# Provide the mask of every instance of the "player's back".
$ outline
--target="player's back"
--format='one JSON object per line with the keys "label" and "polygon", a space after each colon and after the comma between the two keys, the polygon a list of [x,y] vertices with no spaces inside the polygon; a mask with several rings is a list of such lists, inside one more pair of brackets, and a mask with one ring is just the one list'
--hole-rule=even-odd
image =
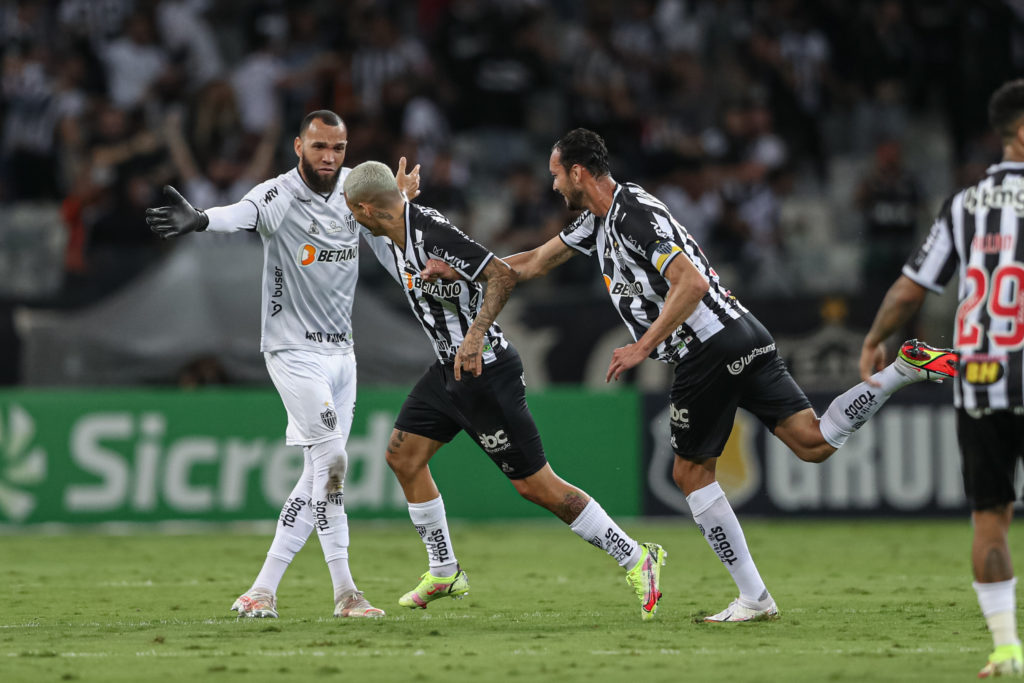
{"label": "player's back", "polygon": [[905,267],[904,273],[926,286],[944,284],[955,270],[959,278],[959,305],[955,316],[954,345],[961,358],[961,374],[956,386],[956,403],[966,408],[981,411],[1024,406],[1024,232],[1024,163],[1004,162],[989,168],[983,180],[956,193],[945,202],[926,242]]}

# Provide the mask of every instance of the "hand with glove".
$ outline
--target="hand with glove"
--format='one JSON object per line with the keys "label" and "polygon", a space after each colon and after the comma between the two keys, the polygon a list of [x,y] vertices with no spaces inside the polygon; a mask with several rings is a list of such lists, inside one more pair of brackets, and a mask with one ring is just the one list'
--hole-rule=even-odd
{"label": "hand with glove", "polygon": [[204,231],[209,223],[209,217],[201,210],[197,210],[172,186],[168,185],[162,189],[170,205],[156,208],[150,208],[146,210],[146,222],[154,233],[164,239],[194,232]]}

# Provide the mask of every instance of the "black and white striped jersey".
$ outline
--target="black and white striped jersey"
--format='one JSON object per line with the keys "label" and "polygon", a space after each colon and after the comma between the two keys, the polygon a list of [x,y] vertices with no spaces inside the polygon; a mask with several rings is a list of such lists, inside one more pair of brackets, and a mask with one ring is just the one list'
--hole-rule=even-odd
{"label": "black and white striped jersey", "polygon": [[[362,233],[367,244],[384,267],[403,288],[410,306],[433,345],[437,356],[442,362],[451,363],[481,306],[484,286],[476,280],[494,255],[449,222],[444,215],[432,208],[407,203],[405,211],[405,248],[401,248],[389,238],[375,236],[363,227]],[[430,258],[442,259],[465,279],[458,281],[425,282],[418,276]],[[496,359],[495,353],[507,347],[508,343],[497,323],[493,323],[485,334],[483,360],[486,365]]]}
{"label": "black and white striped jersey", "polygon": [[989,167],[985,178],[977,184],[958,191],[944,203],[925,241],[903,268],[904,275],[932,291],[941,291],[956,271],[959,278],[959,304],[955,318],[954,345],[960,356],[961,369],[954,385],[955,405],[970,410],[997,410],[1024,407],[1024,246],[1022,228],[1024,217],[1024,163],[1005,162]]}
{"label": "black and white striped jersey", "polygon": [[604,282],[613,303],[634,339],[639,339],[661,313],[670,284],[663,274],[669,263],[682,253],[710,283],[710,288],[689,318],[675,330],[651,353],[651,357],[667,363],[677,362],[687,354],[688,346],[694,339],[704,341],[723,329],[724,323],[747,312],[740,302],[720,284],[718,276],[694,239],[672,216],[663,203],[636,184],[626,183],[617,185],[607,217],[600,218],[587,210],[561,232],[560,237],[568,246],[588,255],[598,254]]}

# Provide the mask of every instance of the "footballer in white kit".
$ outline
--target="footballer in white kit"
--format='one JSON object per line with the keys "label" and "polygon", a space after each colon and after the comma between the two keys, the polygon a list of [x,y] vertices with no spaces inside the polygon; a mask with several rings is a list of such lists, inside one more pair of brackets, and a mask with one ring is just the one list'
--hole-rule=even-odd
{"label": "footballer in white kit", "polygon": [[[350,315],[358,274],[358,227],[341,193],[341,183],[350,170],[341,166],[347,144],[347,128],[335,113],[321,109],[305,116],[294,144],[298,167],[255,187],[237,204],[197,211],[170,186],[164,190],[172,205],[147,210],[147,221],[155,233],[166,238],[194,231],[229,232],[244,230],[259,232],[265,246],[262,288],[261,343],[269,374],[287,410],[286,443],[304,447],[304,467],[301,477],[283,507],[266,561],[251,588],[231,606],[242,617],[277,617],[276,592],[285,570],[315,527],[334,585],[335,617],[380,617],[385,612],[372,606],[356,587],[348,566],[349,532],[343,505],[343,486],[347,460],[346,446],[355,406],[356,371]],[[418,166],[406,175],[404,158],[395,179],[410,196],[418,195]]]}

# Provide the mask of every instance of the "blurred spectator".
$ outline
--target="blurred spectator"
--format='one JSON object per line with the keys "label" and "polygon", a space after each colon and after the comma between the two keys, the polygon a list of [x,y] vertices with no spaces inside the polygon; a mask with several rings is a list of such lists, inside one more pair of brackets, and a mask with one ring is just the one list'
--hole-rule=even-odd
{"label": "blurred spectator", "polygon": [[127,18],[133,10],[135,4],[134,0],[60,0],[57,11],[60,32],[70,35],[85,38],[91,43],[94,49],[98,49],[117,36]]}
{"label": "blurred spectator", "polygon": [[360,29],[355,35],[363,41],[355,50],[351,66],[353,81],[359,95],[364,113],[372,115],[380,111],[383,89],[390,80],[412,74],[421,78],[427,78],[432,70],[430,57],[421,43],[412,36],[400,33],[393,18],[382,8],[374,6],[365,10],[365,14],[360,19]]}
{"label": "blurred spectator", "polygon": [[542,244],[558,233],[565,225],[564,206],[554,192],[550,192],[546,182],[539,181],[533,171],[534,164],[514,164],[507,172],[503,189],[507,196],[508,216],[506,224],[493,239],[497,253],[510,254],[534,248]]}
{"label": "blurred spectator", "polygon": [[[903,235],[917,229],[909,215],[978,175],[999,152],[975,103],[1024,64],[1021,3],[882,0],[854,3],[837,0],[558,0],[446,0],[289,3],[283,0],[230,3],[211,0],[9,0],[0,4],[0,121],[0,202],[57,201],[70,233],[65,262],[72,279],[71,301],[83,302],[131,277],[118,264],[157,249],[137,227],[138,211],[162,184],[178,175],[197,203],[226,204],[242,185],[272,174],[275,157],[284,164],[291,144],[273,139],[276,121],[317,108],[334,109],[360,134],[349,142],[348,165],[375,158],[394,166],[400,153],[423,166],[423,199],[513,251],[566,224],[566,210],[547,186],[544,164],[553,137],[580,125],[605,133],[621,176],[643,179],[721,266],[738,269],[729,282],[744,290],[785,291],[817,257],[815,249],[849,253],[839,217],[855,194],[869,250],[862,273],[866,288],[893,277],[868,271],[899,266]],[[918,174],[908,174],[895,143],[879,146],[872,169],[863,179],[856,174],[880,137],[913,145]],[[839,257],[834,264],[850,270],[814,284],[819,295],[855,285],[859,263]],[[782,216],[794,216],[807,227],[799,242],[788,243]],[[829,175],[827,193],[816,181]]]}
{"label": "blurred spectator", "polygon": [[179,388],[190,390],[208,386],[217,386],[231,383],[230,377],[220,361],[215,356],[200,356],[179,370],[177,381]]}
{"label": "blurred spectator", "polygon": [[168,53],[158,41],[153,20],[148,14],[137,12],[129,17],[125,25],[125,34],[113,40],[102,49],[101,54],[106,70],[110,98],[114,105],[125,110],[131,110],[144,104],[147,97],[153,95],[162,88],[171,88],[178,78]]}
{"label": "blurred spectator", "polygon": [[[567,59],[569,68],[570,116],[575,124],[598,132],[614,130],[618,134],[603,136],[619,148],[633,145],[629,131],[635,127],[638,113],[629,82],[629,71],[618,55],[611,41],[611,33],[614,22],[611,3],[595,2],[588,6],[587,16],[581,31],[569,42]],[[615,153],[616,149],[609,148],[610,153]]]}
{"label": "blurred spectator", "polygon": [[466,191],[470,178],[468,169],[454,159],[448,151],[443,151],[434,159],[429,171],[423,175],[421,190],[421,202],[444,213],[454,224],[472,236],[473,231],[469,223],[469,207]]}
{"label": "blurred spectator", "polygon": [[234,204],[242,199],[249,189],[271,175],[274,153],[280,127],[276,122],[266,128],[261,139],[254,149],[242,149],[223,146],[216,148],[207,156],[202,168],[197,162],[184,133],[182,111],[174,109],[167,114],[164,126],[164,139],[177,176],[181,181],[184,194],[194,206],[201,208]]}
{"label": "blurred spectator", "polygon": [[865,247],[862,268],[862,288],[868,301],[881,301],[890,285],[898,276],[915,243],[923,207],[921,192],[918,181],[904,165],[901,144],[895,140],[886,140],[876,146],[873,165],[859,183],[855,196],[855,204],[862,215]]}
{"label": "blurred spectator", "polygon": [[212,79],[221,77],[225,69],[216,39],[209,24],[202,15],[210,0],[163,0],[156,7],[156,20],[163,43],[176,58],[184,61],[185,80],[189,88],[194,90],[202,87]]}
{"label": "blurred spectator", "polygon": [[[703,159],[699,157],[668,154],[661,157],[656,165],[660,179],[654,187],[653,194],[664,202],[673,216],[677,219],[702,248],[708,249],[723,213],[723,203],[710,174],[707,170]],[[717,262],[713,255],[712,261]]]}
{"label": "blurred spectator", "polygon": [[242,129],[245,133],[259,135],[272,121],[280,116],[280,97],[279,88],[283,85],[288,74],[288,70],[281,56],[285,43],[286,22],[283,16],[278,14],[267,14],[258,18],[251,41],[252,50],[233,69],[230,78],[242,123]]}
{"label": "blurred spectator", "polygon": [[881,137],[898,138],[904,133],[907,123],[906,103],[909,86],[908,79],[913,75],[913,64],[918,48],[912,29],[905,19],[902,3],[897,0],[885,0],[867,16],[859,50],[864,57],[860,66],[865,97],[859,105],[857,127],[854,133],[860,143],[858,149],[866,151],[870,140]]}
{"label": "blurred spectator", "polygon": [[77,120],[85,111],[85,95],[78,86],[82,63],[71,54],[56,80],[51,73],[54,60],[47,49],[40,44],[26,43],[19,46],[6,46],[3,65],[2,92],[6,110],[3,119],[2,154],[0,158],[4,189],[2,198],[10,200],[35,199],[56,199],[66,187],[59,162],[64,161],[59,153],[77,144]]}

